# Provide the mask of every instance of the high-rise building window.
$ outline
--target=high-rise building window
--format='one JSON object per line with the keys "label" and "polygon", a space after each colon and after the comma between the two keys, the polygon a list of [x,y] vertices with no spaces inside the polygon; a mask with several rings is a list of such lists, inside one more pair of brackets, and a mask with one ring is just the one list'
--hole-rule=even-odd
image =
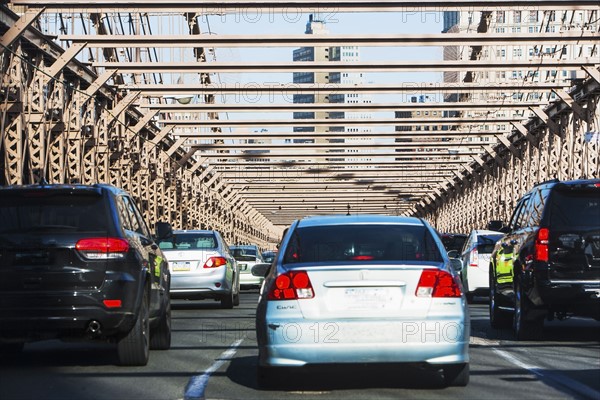
{"label": "high-rise building window", "polygon": [[538,12],[537,10],[535,11],[529,11],[529,22],[538,22]]}
{"label": "high-rise building window", "polygon": [[506,21],[506,12],[504,11],[498,11],[496,14],[496,22],[499,23],[505,23]]}
{"label": "high-rise building window", "polygon": [[521,11],[514,11],[513,18],[514,23],[521,23]]}

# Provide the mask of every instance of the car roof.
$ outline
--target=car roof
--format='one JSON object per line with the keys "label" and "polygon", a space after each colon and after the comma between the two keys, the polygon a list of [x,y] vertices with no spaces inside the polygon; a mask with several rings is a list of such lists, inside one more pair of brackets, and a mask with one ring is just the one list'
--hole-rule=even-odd
{"label": "car roof", "polygon": [[65,192],[83,191],[90,192],[95,192],[99,194],[104,190],[110,191],[116,194],[121,194],[126,193],[123,189],[107,184],[95,184],[91,185],[77,184],[46,184],[34,184],[18,185],[0,186],[0,190],[17,192],[22,191],[45,190],[51,190]]}
{"label": "car roof", "polygon": [[490,230],[486,230],[485,229],[481,230],[473,230],[472,233],[474,233],[477,235],[493,234],[497,234],[504,235],[504,233],[502,232]]}
{"label": "car roof", "polygon": [[365,214],[361,214],[357,215],[340,215],[318,216],[304,218],[298,222],[298,227],[304,227],[330,225],[363,224],[393,224],[416,225],[424,225],[424,223],[421,219],[413,217],[407,217],[383,215]]}
{"label": "car roof", "polygon": [[196,234],[200,233],[211,234],[216,233],[216,231],[212,230],[175,230],[174,229],[173,234]]}
{"label": "car roof", "polygon": [[231,245],[230,248],[238,248],[255,249],[259,247],[256,245]]}

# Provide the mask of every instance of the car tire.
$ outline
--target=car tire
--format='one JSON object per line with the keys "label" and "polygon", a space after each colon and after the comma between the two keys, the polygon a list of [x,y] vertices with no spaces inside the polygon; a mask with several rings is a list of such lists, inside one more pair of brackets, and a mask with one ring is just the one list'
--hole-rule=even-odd
{"label": "car tire", "polygon": [[120,365],[127,366],[143,366],[147,364],[149,358],[150,338],[148,300],[148,293],[144,291],[139,311],[134,326],[129,333],[118,341],[117,346],[117,351]]}
{"label": "car tire", "polygon": [[171,308],[170,301],[168,301],[165,310],[158,323],[155,329],[151,332],[150,343],[150,349],[155,350],[168,350],[171,345]]}
{"label": "car tire", "polygon": [[489,316],[491,327],[497,329],[510,328],[512,321],[511,316],[509,313],[499,309],[498,301],[498,297],[494,280],[492,275],[490,272],[490,279],[489,286],[490,290],[489,295]]}
{"label": "car tire", "polygon": [[467,292],[466,295],[467,303],[472,304],[474,300],[474,296],[475,297],[473,292]]}
{"label": "car tire", "polygon": [[233,306],[239,306],[240,304],[240,287],[238,283],[236,293],[234,294],[233,301]]}
{"label": "car tire", "polygon": [[543,318],[531,318],[530,315],[534,306],[527,297],[518,279],[515,279],[515,310],[513,318],[513,329],[516,340],[523,340],[536,339],[541,336],[543,329]]}
{"label": "car tire", "polygon": [[447,386],[454,386],[463,387],[468,385],[470,378],[470,372],[469,363],[462,364],[453,364],[444,366],[443,369],[444,381]]}
{"label": "car tire", "polygon": [[234,306],[234,295],[233,288],[229,293],[224,295],[221,299],[221,308],[226,309],[232,309]]}

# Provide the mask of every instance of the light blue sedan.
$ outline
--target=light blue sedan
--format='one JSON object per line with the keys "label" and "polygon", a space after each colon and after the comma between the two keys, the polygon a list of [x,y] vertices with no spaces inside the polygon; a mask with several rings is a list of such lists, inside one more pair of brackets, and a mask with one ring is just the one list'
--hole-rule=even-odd
{"label": "light blue sedan", "polygon": [[258,381],[261,386],[273,384],[283,370],[317,364],[416,363],[442,371],[447,386],[466,386],[469,380],[469,344],[470,326],[467,306],[457,271],[461,265],[449,259],[437,234],[427,222],[417,218],[367,215],[331,216],[306,218],[292,223],[283,237],[274,265],[261,264],[252,273],[265,275],[257,310],[256,325],[259,354]]}

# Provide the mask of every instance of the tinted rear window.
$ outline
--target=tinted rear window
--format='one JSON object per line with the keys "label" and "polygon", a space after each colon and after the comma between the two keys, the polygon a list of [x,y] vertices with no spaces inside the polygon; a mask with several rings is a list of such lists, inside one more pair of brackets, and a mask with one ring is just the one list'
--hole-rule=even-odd
{"label": "tinted rear window", "polygon": [[487,235],[479,235],[477,238],[478,241],[477,248],[478,253],[485,253],[492,254],[495,244],[499,239],[503,237],[503,234],[489,234]]}
{"label": "tinted rear window", "polygon": [[158,246],[162,249],[178,249],[185,250],[190,249],[194,250],[207,249],[213,249],[217,247],[217,241],[213,233],[174,233],[172,237],[160,241]]}
{"label": "tinted rear window", "polygon": [[106,231],[109,223],[105,204],[102,197],[98,195],[85,195],[45,192],[39,191],[26,194],[0,194],[0,234],[7,233],[13,234],[38,232],[42,233],[51,232],[64,232],[75,231],[79,232]]}
{"label": "tinted rear window", "polygon": [[443,234],[441,236],[442,242],[444,246],[447,251],[456,250],[461,251],[466,241],[467,237],[466,235]]}
{"label": "tinted rear window", "polygon": [[549,226],[556,229],[568,228],[573,226],[584,227],[600,227],[600,189],[589,189],[587,190],[557,190],[553,192],[551,200],[549,220]]}
{"label": "tinted rear window", "polygon": [[255,261],[257,257],[257,252],[256,248],[251,248],[235,247],[231,246],[230,251],[236,260],[241,261]]}
{"label": "tinted rear window", "polygon": [[430,232],[423,226],[395,225],[358,225],[349,225],[310,227],[299,228],[295,230],[285,251],[284,258],[284,263],[314,262],[338,262],[357,261],[363,262],[374,261],[442,261],[441,255]]}

